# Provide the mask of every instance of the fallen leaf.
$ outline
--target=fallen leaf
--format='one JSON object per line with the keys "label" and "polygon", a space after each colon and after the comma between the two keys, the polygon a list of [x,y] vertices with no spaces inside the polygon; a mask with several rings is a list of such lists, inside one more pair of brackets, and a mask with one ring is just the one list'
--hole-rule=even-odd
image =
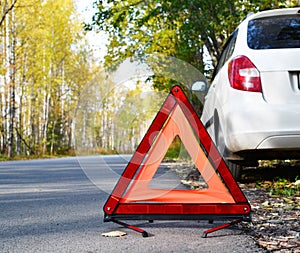
{"label": "fallen leaf", "polygon": [[126,234],[125,232],[119,231],[113,231],[106,233],[102,233],[102,236],[107,237],[118,237],[125,236]]}
{"label": "fallen leaf", "polygon": [[261,205],[265,207],[268,206],[269,206],[269,201],[266,201],[261,204]]}
{"label": "fallen leaf", "polygon": [[285,202],[290,204],[293,203],[294,203],[294,201],[288,198],[282,198]]}
{"label": "fallen leaf", "polygon": [[262,241],[260,240],[258,241],[260,246],[266,247],[269,246],[276,246],[280,243],[276,242],[270,241]]}
{"label": "fallen leaf", "polygon": [[294,185],[299,186],[300,186],[300,180],[297,180],[294,184]]}

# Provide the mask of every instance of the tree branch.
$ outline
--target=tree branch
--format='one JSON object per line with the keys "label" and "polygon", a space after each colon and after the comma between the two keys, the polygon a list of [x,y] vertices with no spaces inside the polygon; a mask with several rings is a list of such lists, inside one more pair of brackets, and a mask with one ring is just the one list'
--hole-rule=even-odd
{"label": "tree branch", "polygon": [[0,26],[2,26],[2,24],[3,24],[8,13],[13,10],[14,7],[18,0],[14,0],[14,1],[10,7],[4,11],[4,13],[0,21]]}
{"label": "tree branch", "polygon": [[26,141],[19,132],[17,128],[15,128],[17,134],[21,140],[29,150],[31,155],[34,155],[35,153],[33,149]]}

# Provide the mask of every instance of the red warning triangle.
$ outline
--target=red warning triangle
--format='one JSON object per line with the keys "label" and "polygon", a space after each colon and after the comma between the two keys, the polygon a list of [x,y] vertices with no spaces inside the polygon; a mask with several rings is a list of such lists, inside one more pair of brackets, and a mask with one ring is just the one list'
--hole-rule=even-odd
{"label": "red warning triangle", "polygon": [[[119,219],[201,219],[210,217],[231,218],[241,218],[249,219],[251,208],[246,198],[239,187],[203,125],[181,88],[178,86],[174,86],[150,127],[124,171],[113,191],[104,206],[105,221],[115,221]],[[195,190],[161,189],[150,188],[149,184],[154,176],[172,142],[178,135],[208,187],[207,189]]]}

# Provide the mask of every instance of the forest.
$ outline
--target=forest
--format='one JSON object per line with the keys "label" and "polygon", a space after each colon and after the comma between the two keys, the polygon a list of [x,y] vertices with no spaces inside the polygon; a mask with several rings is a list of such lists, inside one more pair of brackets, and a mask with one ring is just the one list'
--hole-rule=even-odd
{"label": "forest", "polygon": [[[250,12],[256,12],[261,10],[299,6],[299,0],[251,0],[235,1],[231,0],[211,1],[192,0],[184,1],[174,0],[170,1],[150,0],[95,0],[95,13],[90,18],[90,22],[83,22],[73,0],[0,0],[0,158],[7,159],[18,157],[24,157],[54,155],[68,155],[92,153],[128,153],[135,149],[160,105],[166,93],[174,83],[173,80],[151,73],[139,78],[116,81],[111,77],[121,63],[129,59],[137,59],[140,63],[149,61],[149,56],[157,53],[176,58],[189,64],[202,73],[209,79],[220,55],[223,44],[241,20]],[[86,38],[86,34],[92,31],[105,32],[107,48],[103,63],[95,57]],[[99,34],[99,40],[104,39]]]}
{"label": "forest", "polygon": [[88,49],[85,45],[84,36],[81,22],[77,18],[74,2],[70,0],[59,1],[55,0],[44,1],[36,0],[8,0],[1,2],[1,15],[0,32],[1,36],[0,59],[0,111],[1,115],[0,130],[0,147],[1,155],[8,158],[18,155],[34,155],[53,154],[59,152],[68,152],[72,145],[72,122],[78,96],[83,86],[92,74],[91,60]]}

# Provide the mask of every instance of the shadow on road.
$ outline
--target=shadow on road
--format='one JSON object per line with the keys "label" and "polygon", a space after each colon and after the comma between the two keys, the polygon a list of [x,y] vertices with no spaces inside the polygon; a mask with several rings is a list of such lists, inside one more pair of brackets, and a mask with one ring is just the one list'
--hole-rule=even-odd
{"label": "shadow on road", "polygon": [[242,174],[242,178],[241,182],[254,182],[260,180],[267,180],[272,181],[277,179],[278,178],[284,178],[291,181],[295,181],[295,179],[300,179],[300,166],[299,164],[295,165],[285,164],[279,164],[275,165],[266,167],[250,168],[243,170]]}

